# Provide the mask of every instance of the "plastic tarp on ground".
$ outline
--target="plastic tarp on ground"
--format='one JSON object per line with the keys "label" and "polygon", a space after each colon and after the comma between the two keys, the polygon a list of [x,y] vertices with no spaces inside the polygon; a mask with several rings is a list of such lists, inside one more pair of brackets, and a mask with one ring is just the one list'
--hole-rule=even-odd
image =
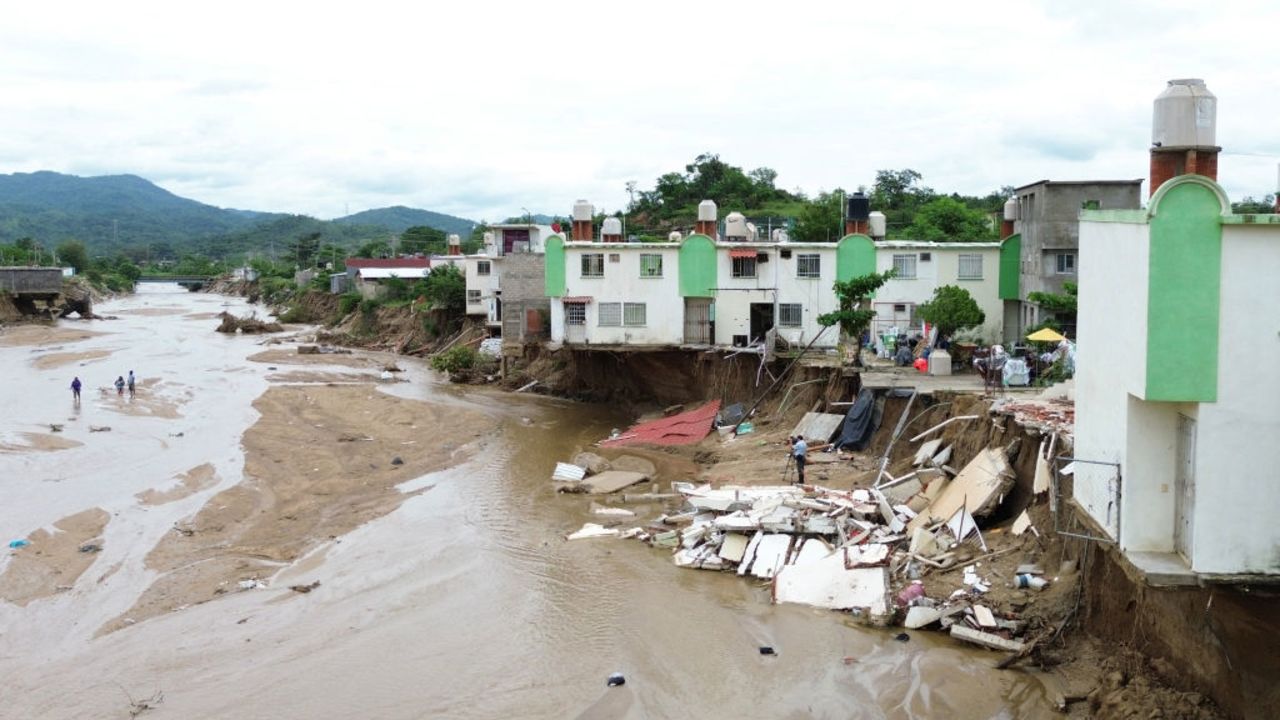
{"label": "plastic tarp on ground", "polygon": [[598,444],[603,447],[611,447],[636,444],[648,444],[669,446],[694,444],[700,441],[711,432],[713,422],[720,407],[720,401],[716,400],[699,408],[661,419],[638,424],[621,433],[618,437],[604,440]]}
{"label": "plastic tarp on ground", "polygon": [[846,415],[840,436],[835,445],[837,449],[864,450],[869,443],[875,428],[872,422],[876,403],[873,392],[867,388],[862,388]]}

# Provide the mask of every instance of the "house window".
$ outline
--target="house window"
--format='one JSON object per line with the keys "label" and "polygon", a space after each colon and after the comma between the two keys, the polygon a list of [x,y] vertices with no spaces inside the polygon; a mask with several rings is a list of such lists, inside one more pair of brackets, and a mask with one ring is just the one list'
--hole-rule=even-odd
{"label": "house window", "polygon": [[615,302],[613,303],[601,303],[598,307],[598,325],[603,327],[608,326],[620,326],[622,323],[622,304]]}
{"label": "house window", "polygon": [[586,303],[565,303],[565,321],[567,325],[575,325],[580,326],[586,323]]}
{"label": "house window", "polygon": [[797,254],[797,277],[804,278],[818,278],[821,276],[820,263],[820,255],[816,254]]}
{"label": "house window", "polygon": [[893,269],[897,278],[902,279],[915,279],[917,258],[915,254],[895,254],[893,257]]}
{"label": "house window", "polygon": [[931,252],[922,252],[919,256],[919,261],[923,263],[924,262],[931,262]]}
{"label": "house window", "polygon": [[779,304],[779,325],[782,327],[800,327],[802,324],[802,304]]}
{"label": "house window", "polygon": [[757,275],[757,258],[751,257],[736,257],[732,259],[732,278],[755,278]]}
{"label": "house window", "polygon": [[663,275],[663,257],[659,254],[640,254],[640,278],[661,278]]}
{"label": "house window", "polygon": [[1059,253],[1056,257],[1056,270],[1057,274],[1075,274],[1076,270],[1076,255],[1073,253]]}
{"label": "house window", "polygon": [[604,257],[603,253],[588,253],[581,256],[581,277],[586,278],[600,278],[604,277]]}
{"label": "house window", "polygon": [[641,327],[646,325],[646,303],[623,303],[623,324],[627,326]]}
{"label": "house window", "polygon": [[893,312],[896,314],[903,313],[907,313],[907,306],[904,302],[904,304],[893,304]]}
{"label": "house window", "polygon": [[467,301],[468,304],[477,304],[481,302],[481,290],[477,289],[470,289],[466,291]]}
{"label": "house window", "polygon": [[959,260],[958,279],[963,280],[981,280],[983,277],[983,256],[980,254],[959,254]]}
{"label": "house window", "polygon": [[477,261],[477,275],[482,276],[488,276],[491,272],[491,261]]}
{"label": "house window", "polygon": [[610,253],[607,260],[611,263],[620,263],[620,253]]}

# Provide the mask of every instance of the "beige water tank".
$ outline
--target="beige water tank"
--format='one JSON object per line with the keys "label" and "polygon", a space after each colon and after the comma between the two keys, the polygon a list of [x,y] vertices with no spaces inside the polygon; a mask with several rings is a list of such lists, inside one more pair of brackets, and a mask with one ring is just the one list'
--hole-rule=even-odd
{"label": "beige water tank", "polygon": [[622,227],[620,219],[615,217],[604,218],[601,228],[601,234],[604,236],[618,236],[622,234]]}
{"label": "beige water tank", "polygon": [[873,238],[883,238],[886,234],[886,216],[881,211],[874,211],[869,214],[868,221],[868,225],[869,235]]}
{"label": "beige water tank", "polygon": [[1201,79],[1175,79],[1169,81],[1166,88],[1154,101],[1152,133],[1152,144],[1157,147],[1170,148],[1195,147],[1216,147],[1216,98]]}
{"label": "beige water tank", "polygon": [[718,209],[716,203],[711,200],[704,200],[699,203],[697,217],[698,221],[705,222],[716,222],[718,215]]}
{"label": "beige water tank", "polygon": [[593,219],[594,209],[591,203],[584,199],[579,199],[574,203],[573,210],[573,220],[577,222],[591,221]]}
{"label": "beige water tank", "polygon": [[952,374],[951,363],[951,356],[944,350],[940,348],[935,348],[930,354],[928,361],[929,375],[944,375],[948,376]]}
{"label": "beige water tank", "polygon": [[495,236],[493,232],[483,232],[483,245],[486,254],[492,254],[496,247],[495,240]]}
{"label": "beige water tank", "polygon": [[669,232],[668,239],[669,242],[678,243],[683,240],[683,234],[678,231]]}
{"label": "beige water tank", "polygon": [[785,243],[790,242],[789,235],[784,228],[775,228],[771,234],[771,241],[778,243]]}
{"label": "beige water tank", "polygon": [[453,246],[460,246],[461,244],[460,236],[457,234],[448,234],[447,241],[448,245]]}
{"label": "beige water tank", "polygon": [[745,217],[742,213],[734,211],[728,214],[725,219],[724,224],[724,232],[725,238],[731,241],[745,241],[749,238],[748,224]]}
{"label": "beige water tank", "polygon": [[1019,206],[1017,198],[1010,198],[1005,203],[1003,207],[1003,219],[1007,221],[1014,221],[1018,219],[1018,212]]}

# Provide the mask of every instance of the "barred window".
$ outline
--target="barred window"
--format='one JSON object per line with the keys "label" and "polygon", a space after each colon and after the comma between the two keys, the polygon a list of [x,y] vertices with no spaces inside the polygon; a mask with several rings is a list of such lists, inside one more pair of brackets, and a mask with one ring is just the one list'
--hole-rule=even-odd
{"label": "barred window", "polygon": [[645,303],[623,303],[623,324],[627,326],[646,326],[646,312],[647,308]]}
{"label": "barred window", "polygon": [[961,280],[981,280],[983,277],[983,258],[981,254],[959,254],[959,261],[958,278]]}
{"label": "barred window", "polygon": [[663,275],[663,256],[660,254],[640,254],[640,278],[661,278]]}
{"label": "barred window", "polygon": [[821,276],[820,259],[820,255],[816,254],[797,254],[797,277],[804,278],[817,278]]}
{"label": "barred window", "polygon": [[914,254],[895,254],[893,257],[893,268],[895,272],[895,277],[902,279],[915,279],[917,275],[916,270],[917,256]]}
{"label": "barred window", "polygon": [[586,315],[586,307],[585,303],[564,303],[566,324],[571,325],[585,325]]}
{"label": "barred window", "polygon": [[755,278],[757,275],[757,259],[754,257],[736,257],[732,259],[732,278]]}
{"label": "barred window", "polygon": [[477,261],[477,275],[482,276],[488,276],[491,272],[491,262],[486,260],[487,261]]}
{"label": "barred window", "polygon": [[802,304],[779,304],[779,326],[784,327],[800,327],[802,324]]}
{"label": "barred window", "polygon": [[581,277],[586,278],[600,278],[604,277],[604,257],[603,253],[590,253],[582,255],[581,261]]}
{"label": "barred window", "polygon": [[1057,274],[1075,274],[1076,255],[1073,253],[1059,253],[1056,257],[1056,268]]}
{"label": "barred window", "polygon": [[612,302],[614,303],[601,303],[598,307],[598,326],[620,326],[622,323],[622,303]]}
{"label": "barred window", "polygon": [[477,304],[481,302],[482,297],[480,289],[470,289],[466,291],[467,301],[468,304]]}

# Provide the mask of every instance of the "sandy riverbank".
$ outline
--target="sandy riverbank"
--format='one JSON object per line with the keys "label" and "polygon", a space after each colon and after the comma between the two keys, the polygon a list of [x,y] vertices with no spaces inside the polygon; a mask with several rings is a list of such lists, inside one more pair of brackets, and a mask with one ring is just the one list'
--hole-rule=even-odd
{"label": "sandy riverbank", "polygon": [[[103,626],[101,633],[238,590],[241,580],[270,578],[273,573],[316,547],[396,508],[407,496],[396,485],[458,462],[462,445],[473,441],[493,422],[478,413],[389,396],[368,385],[352,386],[288,386],[271,388],[253,404],[262,416],[244,435],[246,481],[212,497],[194,516],[180,523],[146,556],[147,567],[160,574],[130,610]],[[147,496],[146,502],[163,501],[166,495]]]}
{"label": "sandy riverbank", "polygon": [[82,363],[107,357],[114,351],[105,349],[98,349],[81,352],[56,352],[39,355],[32,360],[32,365],[36,368],[42,370],[54,369],[68,365]]}
{"label": "sandy riverbank", "polygon": [[104,333],[65,326],[39,325],[20,325],[5,328],[0,334],[0,346],[16,347],[21,346],[39,347],[87,339]]}
{"label": "sandy riverbank", "polygon": [[34,600],[46,597],[73,586],[79,576],[93,564],[97,551],[92,548],[82,549],[101,536],[110,518],[109,514],[100,508],[93,508],[64,518],[55,523],[53,532],[42,528],[33,532],[27,537],[30,546],[13,551],[13,556],[0,579],[0,598],[22,607]]}

